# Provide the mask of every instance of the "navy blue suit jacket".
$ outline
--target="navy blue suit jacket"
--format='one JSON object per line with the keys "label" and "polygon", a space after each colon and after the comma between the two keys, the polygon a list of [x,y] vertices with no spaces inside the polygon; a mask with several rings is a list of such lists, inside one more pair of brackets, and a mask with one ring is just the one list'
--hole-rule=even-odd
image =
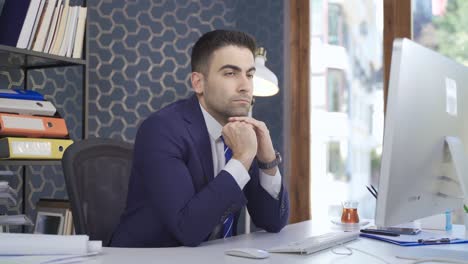
{"label": "navy blue suit jacket", "polygon": [[223,170],[214,178],[210,140],[206,125],[196,95],[187,99],[176,102],[153,114],[143,122],[138,131],[135,143],[132,173],[130,178],[126,208],[111,241],[111,246],[132,247],[152,247],[195,246],[208,239],[215,226],[223,222],[230,213],[234,214],[236,224],[241,208],[246,204],[255,225],[269,232],[279,232],[287,223],[289,212],[288,194],[282,185],[278,201],[264,190],[259,181],[259,170],[255,160],[249,171],[251,178],[242,191],[231,174]]}

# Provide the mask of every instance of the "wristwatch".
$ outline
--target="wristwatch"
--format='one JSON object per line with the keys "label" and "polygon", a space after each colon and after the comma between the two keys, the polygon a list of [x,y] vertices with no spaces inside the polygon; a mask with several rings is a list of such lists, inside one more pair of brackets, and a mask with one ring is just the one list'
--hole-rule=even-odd
{"label": "wristwatch", "polygon": [[275,156],[276,156],[275,160],[272,161],[267,163],[264,163],[258,160],[258,167],[261,169],[270,169],[275,167],[282,162],[282,158],[279,152],[277,151],[275,151]]}

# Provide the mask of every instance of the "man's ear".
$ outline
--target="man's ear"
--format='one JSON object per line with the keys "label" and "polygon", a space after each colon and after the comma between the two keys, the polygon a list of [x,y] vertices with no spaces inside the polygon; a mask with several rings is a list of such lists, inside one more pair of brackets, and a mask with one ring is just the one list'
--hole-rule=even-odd
{"label": "man's ear", "polygon": [[204,81],[204,77],[202,73],[196,72],[192,72],[191,75],[191,80],[192,88],[194,89],[195,93],[199,95],[203,94],[204,91],[204,87],[203,83]]}

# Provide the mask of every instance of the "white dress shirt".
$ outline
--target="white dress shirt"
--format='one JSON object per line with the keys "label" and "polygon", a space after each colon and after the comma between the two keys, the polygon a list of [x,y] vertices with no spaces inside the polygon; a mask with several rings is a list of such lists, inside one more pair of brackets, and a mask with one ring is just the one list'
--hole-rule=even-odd
{"label": "white dress shirt", "polygon": [[[225,164],[224,147],[223,141],[221,139],[222,125],[204,109],[202,105],[200,105],[210,138],[214,172],[215,177],[222,170],[224,170],[231,174],[242,190],[250,179],[249,173],[239,160],[231,158],[227,164]],[[261,170],[259,172],[259,178],[261,186],[274,198],[278,200],[279,193],[281,189],[281,175],[278,168],[275,175],[273,176],[267,174]]]}

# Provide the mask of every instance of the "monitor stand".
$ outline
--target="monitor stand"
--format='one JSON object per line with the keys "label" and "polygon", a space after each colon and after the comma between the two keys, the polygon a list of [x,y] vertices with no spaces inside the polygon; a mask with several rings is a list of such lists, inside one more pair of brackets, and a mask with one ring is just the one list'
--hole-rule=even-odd
{"label": "monitor stand", "polygon": [[[468,206],[468,167],[468,160],[466,157],[463,144],[458,137],[449,136],[445,137],[444,161],[452,164],[454,168],[455,179],[446,175],[438,177],[438,180],[447,183],[454,183],[458,186],[461,193],[457,194],[452,193],[442,190],[435,190],[437,191],[436,195],[443,198],[453,198],[462,200],[463,204]],[[400,228],[400,226],[392,227],[380,227],[379,225],[378,230],[382,230],[405,235],[418,234],[421,228],[417,228],[410,227]],[[465,221],[465,227],[466,233],[468,236],[468,221]],[[466,178],[462,176],[466,174]]]}
{"label": "monitor stand", "polygon": [[[441,180],[446,181],[455,181],[459,186],[461,191],[461,195],[455,198],[461,199],[463,203],[462,207],[463,206],[468,205],[468,171],[467,167],[468,163],[465,153],[463,144],[459,138],[451,136],[445,137],[445,141],[447,149],[446,153],[450,155],[446,158],[453,163],[456,176],[456,180],[445,176],[440,177]],[[446,194],[439,192],[439,194],[448,196],[453,198],[453,194]],[[465,221],[465,230],[468,231],[468,221]]]}

